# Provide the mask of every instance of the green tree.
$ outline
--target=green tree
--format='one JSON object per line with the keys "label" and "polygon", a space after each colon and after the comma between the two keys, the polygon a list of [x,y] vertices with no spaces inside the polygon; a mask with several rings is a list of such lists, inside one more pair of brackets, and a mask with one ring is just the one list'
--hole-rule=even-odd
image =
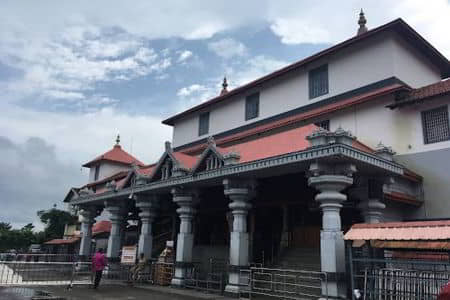
{"label": "green tree", "polygon": [[12,226],[11,227],[10,223],[2,222],[0,222],[0,232],[9,232],[7,231],[11,230]]}
{"label": "green tree", "polygon": [[64,233],[65,224],[73,224],[77,221],[77,217],[72,215],[66,211],[57,209],[55,204],[52,209],[46,210],[41,210],[37,212],[37,214],[44,225],[45,223],[44,235],[46,240],[57,238],[61,238]]}

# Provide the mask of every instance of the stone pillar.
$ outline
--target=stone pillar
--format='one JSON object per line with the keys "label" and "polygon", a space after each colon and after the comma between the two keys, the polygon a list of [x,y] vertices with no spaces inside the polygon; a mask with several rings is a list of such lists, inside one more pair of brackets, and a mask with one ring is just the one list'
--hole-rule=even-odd
{"label": "stone pillar", "polygon": [[153,236],[152,233],[152,224],[154,220],[156,215],[156,211],[159,206],[158,200],[156,196],[142,196],[138,195],[136,205],[141,211],[139,214],[142,223],[141,228],[141,233],[139,237],[138,252],[138,257],[140,257],[140,254],[143,253],[146,259],[151,259],[152,255]]}
{"label": "stone pillar", "polygon": [[379,223],[382,221],[383,211],[385,209],[386,205],[379,200],[383,198],[383,183],[381,180],[373,179],[368,179],[367,182],[367,188],[364,195],[359,199],[363,199],[358,206],[364,218],[365,223],[373,224],[375,223]]}
{"label": "stone pillar", "polygon": [[121,229],[124,218],[124,209],[122,205],[105,201],[105,206],[110,215],[109,220],[110,218],[111,224],[111,230],[108,242],[107,256],[110,261],[120,260],[119,253],[121,249],[122,235],[123,231]]}
{"label": "stone pillar", "polygon": [[91,255],[92,235],[92,225],[94,224],[95,212],[95,208],[84,208],[79,211],[79,219],[81,223],[81,232],[80,230],[81,238],[80,247],[79,251],[79,255],[81,259],[87,259]]}
{"label": "stone pillar", "polygon": [[282,207],[282,232],[280,246],[280,253],[289,246],[289,211],[288,206],[289,205],[285,204]]}
{"label": "stone pillar", "polygon": [[175,265],[175,274],[171,283],[175,286],[183,286],[186,276],[187,268],[192,265],[192,260],[194,236],[193,231],[193,219],[196,212],[194,208],[196,198],[194,194],[190,191],[179,188],[174,188],[172,191],[173,197],[173,201],[180,207],[176,210],[180,218],[180,226],[177,238],[176,260]]}
{"label": "stone pillar", "polygon": [[362,201],[361,201],[358,207],[361,211],[362,214],[364,218],[364,222],[367,223],[371,224],[380,223],[382,219],[383,213],[384,208],[385,209],[386,205],[382,203],[379,199],[366,199]]}
{"label": "stone pillar", "polygon": [[317,163],[310,165],[310,176],[307,183],[319,191],[315,198],[319,203],[323,214],[322,219],[321,242],[321,270],[327,273],[327,282],[324,281],[322,287],[322,293],[330,297],[341,298],[346,298],[346,289],[344,280],[345,266],[345,247],[341,225],[340,211],[342,207],[342,203],[348,199],[346,195],[341,193],[345,188],[353,184],[352,174],[357,170],[352,164],[342,164],[324,165]]}
{"label": "stone pillar", "polygon": [[248,212],[251,207],[250,201],[251,197],[251,191],[248,182],[225,179],[223,182],[225,188],[224,191],[225,195],[229,197],[231,201],[229,207],[233,216],[233,222],[230,240],[229,263],[229,278],[227,286],[225,288],[225,292],[235,295],[238,295],[240,289],[239,270],[242,268],[249,268],[249,236],[247,228],[247,216]]}

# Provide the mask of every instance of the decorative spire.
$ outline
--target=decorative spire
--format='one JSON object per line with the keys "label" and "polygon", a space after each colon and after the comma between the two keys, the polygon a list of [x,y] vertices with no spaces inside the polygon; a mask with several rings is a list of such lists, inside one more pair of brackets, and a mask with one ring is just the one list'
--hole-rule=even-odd
{"label": "decorative spire", "polygon": [[366,26],[367,21],[364,14],[363,10],[361,9],[359,16],[359,18],[358,23],[360,27],[358,28],[357,35],[360,35],[368,31],[367,27]]}
{"label": "decorative spire", "polygon": [[118,134],[116,138],[116,146],[120,146],[120,134]]}
{"label": "decorative spire", "polygon": [[223,88],[222,89],[220,95],[224,95],[224,94],[228,93],[227,86],[228,88],[228,85],[226,77],[224,77],[222,85]]}

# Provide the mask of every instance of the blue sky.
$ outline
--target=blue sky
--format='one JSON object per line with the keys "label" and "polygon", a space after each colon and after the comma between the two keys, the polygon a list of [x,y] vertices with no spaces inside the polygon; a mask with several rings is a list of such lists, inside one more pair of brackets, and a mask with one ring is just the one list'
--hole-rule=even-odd
{"label": "blue sky", "polygon": [[2,205],[0,219],[19,227],[28,222],[36,222],[35,210],[49,207],[56,202],[62,208],[62,199],[70,187],[84,184],[88,174],[79,166],[112,147],[117,132],[121,134],[123,146],[147,164],[157,160],[163,151],[164,141],[171,139],[171,128],[160,124],[161,120],[219,94],[222,77],[226,75],[231,89],[353,36],[356,32],[359,9],[365,9],[369,29],[378,26],[399,17],[403,18],[445,55],[450,57],[450,40],[446,38],[450,27],[450,3],[444,0],[428,1],[320,1],[275,1],[265,0],[233,1],[100,1],[1,1],[0,6],[0,88],[2,95],[0,102],[0,190]]}

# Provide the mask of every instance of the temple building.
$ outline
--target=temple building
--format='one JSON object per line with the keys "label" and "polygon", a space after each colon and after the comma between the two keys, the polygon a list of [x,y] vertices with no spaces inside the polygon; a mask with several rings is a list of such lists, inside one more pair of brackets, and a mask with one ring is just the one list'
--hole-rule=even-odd
{"label": "temple building", "polygon": [[123,225],[126,220],[136,220],[139,225],[138,252],[152,258],[162,241],[174,239],[176,246],[175,274],[171,285],[182,285],[192,264],[213,258],[226,261],[227,281],[224,292],[236,295],[241,287],[239,273],[253,262],[288,267],[291,262],[286,256],[293,252],[301,269],[303,264],[326,273],[328,279],[322,288],[330,296],[345,297],[345,256],[343,234],[352,224],[444,218],[449,216],[450,125],[449,120],[450,86],[450,62],[401,18],[369,30],[362,12],[356,35],[338,44],[232,90],[228,90],[226,79],[218,96],[167,119],[162,123],[173,127],[173,141],[166,143],[164,151],[157,162],[145,164],[122,149],[119,138],[111,150],[84,165],[90,169],[89,182],[83,187],[71,189],[64,201],[78,209],[82,225],[80,255],[90,255],[91,224],[102,211],[108,211],[112,225],[108,243],[107,256],[112,260],[118,257],[122,244]]}

